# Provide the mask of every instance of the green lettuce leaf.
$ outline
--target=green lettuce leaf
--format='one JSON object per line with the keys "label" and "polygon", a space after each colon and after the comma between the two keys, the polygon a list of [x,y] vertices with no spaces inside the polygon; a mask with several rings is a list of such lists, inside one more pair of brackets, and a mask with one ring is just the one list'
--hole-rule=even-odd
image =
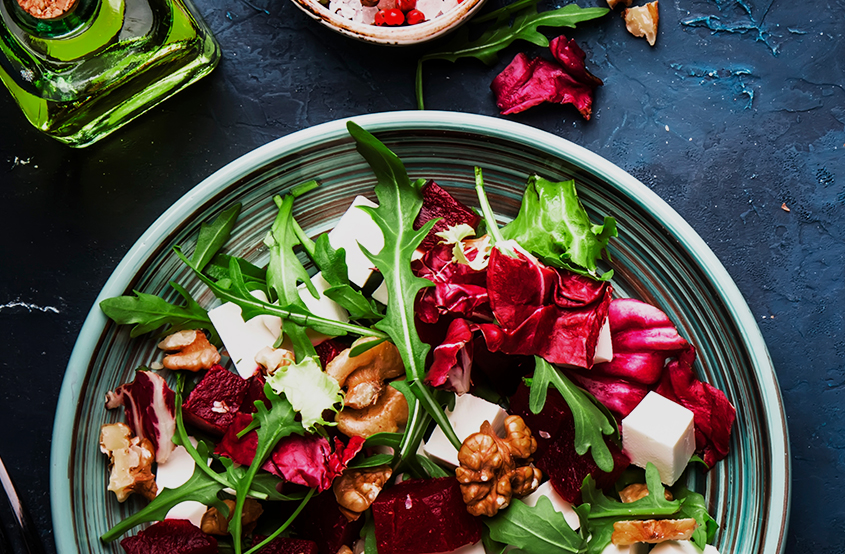
{"label": "green lettuce leaf", "polygon": [[325,426],[334,425],[333,421],[326,421],[323,417],[323,412],[327,410],[336,411],[334,406],[341,403],[343,399],[340,387],[337,380],[323,372],[318,359],[313,357],[308,357],[301,361],[278,370],[267,378],[267,382],[277,394],[285,396],[296,412],[300,413],[302,420],[302,426],[313,432],[317,424]]}
{"label": "green lettuce leaf", "polygon": [[597,261],[605,254],[610,258],[606,250],[609,238],[617,236],[615,218],[605,217],[603,225],[593,225],[578,198],[574,180],[559,182],[552,182],[534,174],[529,180],[518,215],[511,223],[500,230],[504,238],[516,240],[522,247],[536,255],[546,264],[602,280],[612,278],[612,270],[598,275]]}

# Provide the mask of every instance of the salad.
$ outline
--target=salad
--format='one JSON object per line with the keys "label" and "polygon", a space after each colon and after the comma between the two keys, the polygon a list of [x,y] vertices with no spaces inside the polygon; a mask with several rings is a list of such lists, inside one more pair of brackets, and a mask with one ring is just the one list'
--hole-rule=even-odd
{"label": "salad", "polygon": [[[209,310],[199,305],[179,283],[170,283],[185,301],[180,306],[143,293],[105,300],[100,307],[116,323],[133,325],[132,337],[158,331],[164,358],[138,370],[134,379],[108,394],[107,408],[124,410],[126,423],[104,424],[99,447],[110,459],[109,488],[122,503],[131,493],[149,498],[149,504],[102,535],[104,543],[119,540],[126,552],[355,552],[378,553],[493,552],[646,552],[703,551],[718,529],[701,495],[682,486],[683,471],[707,470],[727,455],[735,410],[722,393],[694,376],[695,350],[660,310],[637,300],[612,298],[612,270],[602,271],[607,245],[617,233],[613,217],[594,225],[578,200],[574,182],[557,183],[532,175],[515,221],[500,229],[485,195],[482,170],[476,167],[479,212],[462,204],[434,182],[411,181],[399,157],[352,122],[348,130],[375,174],[378,204],[359,198],[332,232],[311,239],[292,216],[295,200],[320,185],[312,180],[273,200],[279,212],[265,239],[270,261],[262,268],[221,251],[236,223],[240,209],[236,204],[202,227],[193,252],[173,251],[220,301]],[[310,276],[297,254],[304,253],[320,271]]]}

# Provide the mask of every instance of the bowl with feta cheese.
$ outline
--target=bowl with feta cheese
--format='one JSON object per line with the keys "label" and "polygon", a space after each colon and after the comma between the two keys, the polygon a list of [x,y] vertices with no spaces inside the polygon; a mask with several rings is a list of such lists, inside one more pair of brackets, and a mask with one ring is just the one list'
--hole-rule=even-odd
{"label": "bowl with feta cheese", "polygon": [[[308,128],[263,146],[216,172],[167,210],[130,248],[100,293],[74,347],[60,395],[53,438],[51,492],[59,554],[151,551],[156,541],[191,540],[207,551],[260,551],[264,544],[306,552],[362,551],[375,540],[381,553],[482,552],[499,544],[542,553],[563,542],[571,552],[644,552],[658,539],[654,552],[784,553],[790,494],[789,441],[777,378],[759,329],[739,291],[716,257],[683,219],[639,181],[600,157],[567,141],[517,123],[471,114],[414,111],[367,115]],[[540,229],[550,220],[541,205],[552,190],[572,200],[593,254],[564,256]],[[484,491],[483,471],[507,482],[499,496]],[[470,453],[496,447],[499,457],[482,457],[478,470]],[[229,534],[225,513],[242,514],[240,528]],[[139,313],[171,313],[165,320],[138,320]],[[399,196],[384,193],[395,181]]]}
{"label": "bowl with feta cheese", "polygon": [[398,46],[418,44],[429,41],[449,33],[464,23],[483,6],[485,0],[292,0],[295,5],[320,23],[346,36],[372,43]]}

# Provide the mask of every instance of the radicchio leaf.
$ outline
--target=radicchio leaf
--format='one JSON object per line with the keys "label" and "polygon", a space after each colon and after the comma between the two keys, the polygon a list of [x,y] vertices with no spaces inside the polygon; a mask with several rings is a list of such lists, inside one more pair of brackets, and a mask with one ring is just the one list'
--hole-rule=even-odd
{"label": "radicchio leaf", "polygon": [[149,439],[153,445],[157,463],[164,463],[175,447],[172,441],[176,427],[174,393],[161,376],[151,371],[137,370],[133,381],[122,385],[114,391],[109,391],[106,395],[106,408],[113,409],[123,405],[127,422],[137,437]]}
{"label": "radicchio leaf", "polygon": [[459,224],[466,224],[473,228],[477,226],[481,219],[478,215],[465,205],[456,199],[448,192],[431,180],[422,189],[422,205],[413,225],[414,230],[421,228],[427,221],[440,218],[420,245],[420,249],[429,249],[438,243],[437,233]]}
{"label": "radicchio leaf", "polygon": [[471,373],[473,354],[473,328],[465,319],[454,319],[449,327],[446,339],[433,350],[433,361],[425,382],[436,387],[441,387],[459,394],[469,393],[471,382]]}
{"label": "radicchio leaf", "polygon": [[487,271],[488,291],[493,312],[499,324],[484,324],[480,326],[490,350],[512,354],[537,355],[552,363],[588,368],[592,366],[599,335],[611,300],[611,288],[609,284],[563,270],[557,270],[545,266],[521,252],[516,252],[512,256],[494,248]]}
{"label": "radicchio leaf", "polygon": [[545,102],[574,105],[587,121],[591,117],[594,89],[604,83],[587,70],[585,64],[585,54],[575,42],[562,35],[550,41],[550,49],[558,63],[541,58],[529,59],[524,53],[518,53],[512,62],[493,80],[491,87],[497,99],[497,104],[503,115],[522,112],[529,108]]}

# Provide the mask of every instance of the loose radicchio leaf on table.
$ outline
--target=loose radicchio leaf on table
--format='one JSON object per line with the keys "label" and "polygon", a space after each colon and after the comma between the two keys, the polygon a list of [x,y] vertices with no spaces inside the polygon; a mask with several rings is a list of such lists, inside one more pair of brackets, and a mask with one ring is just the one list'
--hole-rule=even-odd
{"label": "loose radicchio leaf on table", "polygon": [[594,89],[604,83],[586,69],[585,60],[586,55],[575,42],[562,35],[550,41],[550,49],[557,62],[539,58],[530,59],[524,54],[519,52],[510,64],[493,80],[491,87],[497,99],[497,104],[503,115],[522,112],[529,108],[545,102],[574,105],[586,120],[591,118]]}
{"label": "loose radicchio leaf on table", "polygon": [[155,451],[157,463],[164,463],[175,447],[172,441],[176,429],[175,412],[175,394],[160,375],[151,371],[137,370],[133,381],[122,385],[114,391],[109,391],[106,395],[106,408],[113,409],[123,405],[128,424],[137,437],[150,439]]}

